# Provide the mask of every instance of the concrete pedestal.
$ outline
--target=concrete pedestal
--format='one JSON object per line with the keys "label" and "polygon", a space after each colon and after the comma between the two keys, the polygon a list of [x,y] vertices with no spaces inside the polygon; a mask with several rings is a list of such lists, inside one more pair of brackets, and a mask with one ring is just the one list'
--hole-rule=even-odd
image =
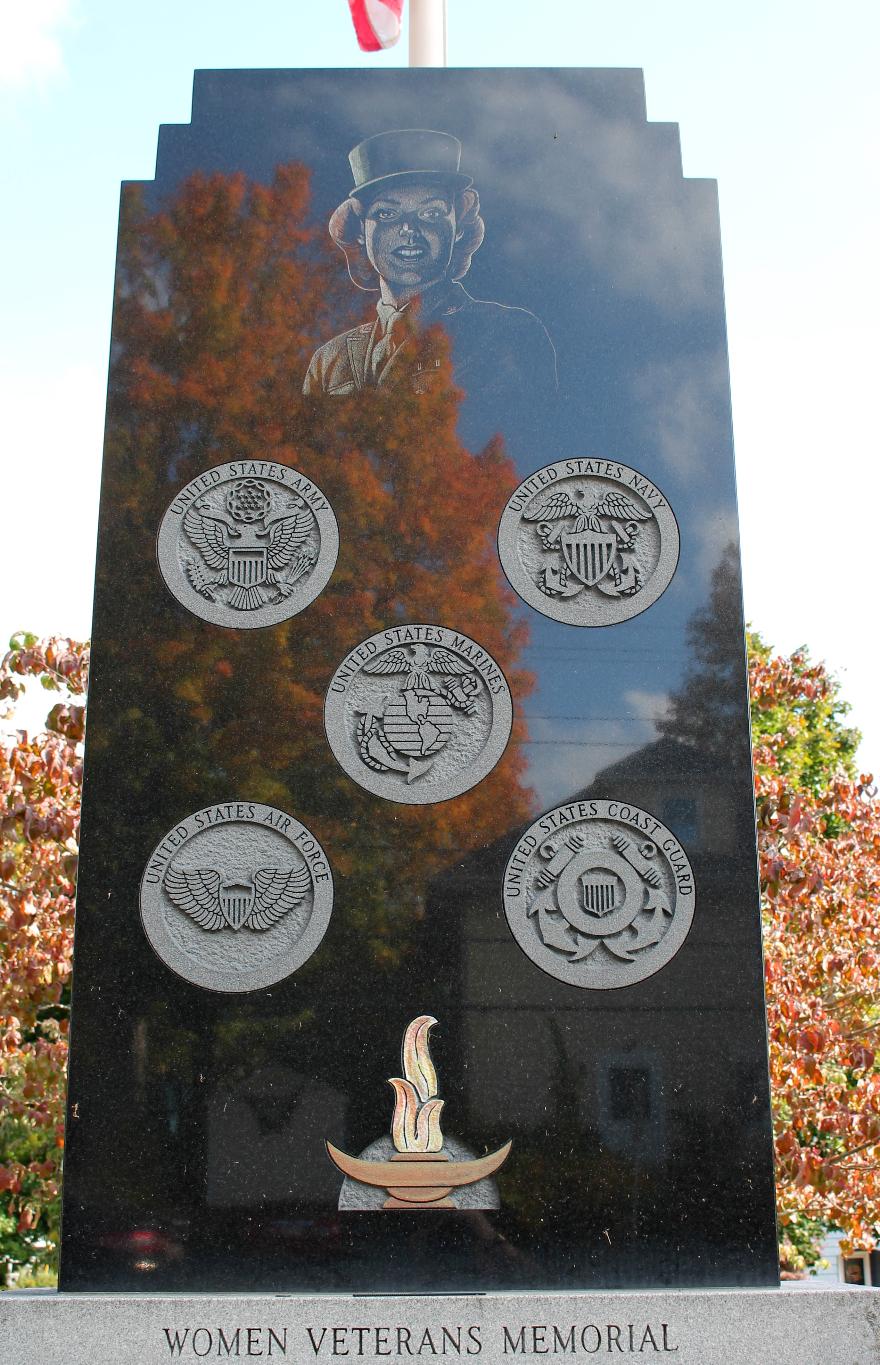
{"label": "concrete pedestal", "polygon": [[427,1297],[78,1295],[26,1291],[0,1294],[0,1360],[5,1365],[162,1365],[173,1360],[260,1359],[302,1365],[347,1357],[360,1363],[472,1359],[492,1365],[535,1359],[669,1359],[679,1365],[876,1365],[880,1358],[880,1292],[843,1286],[818,1289],[786,1287],[777,1290],[673,1291]]}

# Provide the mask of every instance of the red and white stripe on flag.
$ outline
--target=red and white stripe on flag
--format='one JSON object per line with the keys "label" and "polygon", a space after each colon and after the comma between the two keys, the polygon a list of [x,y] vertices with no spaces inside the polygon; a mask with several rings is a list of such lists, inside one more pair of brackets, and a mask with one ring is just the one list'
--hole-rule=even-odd
{"label": "red and white stripe on flag", "polygon": [[401,29],[401,18],[404,0],[348,0],[359,46],[363,51],[377,51],[394,45],[400,37]]}

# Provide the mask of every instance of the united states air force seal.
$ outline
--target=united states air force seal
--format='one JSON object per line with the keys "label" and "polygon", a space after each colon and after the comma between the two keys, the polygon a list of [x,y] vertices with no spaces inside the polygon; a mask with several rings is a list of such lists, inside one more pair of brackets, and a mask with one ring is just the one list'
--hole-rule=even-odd
{"label": "united states air force seal", "polygon": [[676,519],[666,498],[650,480],[634,469],[613,460],[573,457],[539,469],[522,483],[508,500],[499,525],[498,546],[503,568],[513,588],[532,608],[557,621],[574,626],[599,626],[617,623],[638,615],[657,600],[669,584],[677,566],[680,542]]}
{"label": "united states air force seal", "polygon": [[328,740],[339,763],[351,777],[369,792],[404,804],[427,804],[459,796],[482,780],[501,758],[508,741],[513,721],[510,689],[500,668],[490,654],[466,635],[441,625],[408,624],[383,631],[357,644],[337,669],[329,685],[325,706],[325,724]]}
{"label": "united states air force seal", "polygon": [[162,961],[179,975],[197,985],[219,992],[242,992],[272,985],[299,969],[317,949],[327,929],[333,902],[333,883],[329,862],[318,840],[295,818],[273,807],[249,801],[232,801],[210,806],[183,819],[162,838],[148,860],[140,888],[141,918],[147,937]]}
{"label": "united states air force seal", "polygon": [[165,512],[160,527],[157,546],[160,569],[168,588],[181,604],[206,621],[228,627],[251,628],[275,625],[301,612],[323,590],[335,567],[339,544],[337,521],[328,500],[319,488],[296,469],[272,461],[241,459],[204,471],[177,494]]}
{"label": "united states air force seal", "polygon": [[508,923],[520,947],[538,967],[558,980],[587,989],[611,989],[639,982],[664,967],[682,947],[693,920],[695,896],[694,879],[689,860],[677,838],[650,813],[621,801],[587,800],[558,807],[537,820],[520,839],[506,867],[503,894]]}

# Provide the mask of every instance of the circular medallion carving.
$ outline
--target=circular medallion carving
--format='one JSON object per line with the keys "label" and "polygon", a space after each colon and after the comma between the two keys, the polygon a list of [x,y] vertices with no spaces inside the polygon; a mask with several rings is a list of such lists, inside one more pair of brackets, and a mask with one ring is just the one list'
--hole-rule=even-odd
{"label": "circular medallion carving", "polygon": [[169,968],[192,983],[219,992],[243,992],[273,985],[299,969],[317,949],[327,929],[333,902],[333,885],[329,862],[318,840],[292,816],[269,806],[245,800],[212,805],[187,817],[167,833],[150,856],[141,881],[140,904],[143,927],[153,948]]}
{"label": "circular medallion carving", "polygon": [[573,626],[600,626],[618,623],[640,614],[657,600],[671,581],[678,561],[680,541],[676,519],[664,495],[643,474],[614,460],[572,458],[548,465],[528,477],[510,497],[501,518],[498,535],[499,556],[510,583],[523,600],[549,618]]}
{"label": "circular medallion carving", "polygon": [[329,685],[325,705],[325,726],[329,743],[342,768],[366,790],[399,803],[424,804],[455,798],[481,781],[498,762],[509,740],[512,722],[512,700],[507,681],[494,659],[477,643],[453,629],[433,625],[405,625],[382,631],[357,645],[337,669]]}
{"label": "circular medallion carving", "polygon": [[507,921],[520,947],[539,968],[559,980],[586,989],[610,989],[631,985],[661,970],[681,948],[693,921],[695,894],[693,873],[687,856],[677,838],[650,813],[622,801],[578,801],[552,810],[535,822],[519,841],[505,870],[503,897]]}
{"label": "circular medallion carving", "polygon": [[160,525],[157,547],[160,570],[169,590],[182,605],[207,622],[240,629],[276,625],[301,612],[323,590],[335,567],[339,544],[337,521],[328,500],[318,487],[296,469],[270,461],[240,459],[205,471],[183,488],[167,508]]}

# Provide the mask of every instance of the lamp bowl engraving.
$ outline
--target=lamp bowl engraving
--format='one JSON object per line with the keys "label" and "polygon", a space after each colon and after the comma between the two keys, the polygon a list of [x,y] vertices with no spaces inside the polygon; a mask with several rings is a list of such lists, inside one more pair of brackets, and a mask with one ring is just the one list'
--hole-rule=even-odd
{"label": "lamp bowl engraving", "polygon": [[667,500],[656,486],[639,472],[614,460],[570,458],[539,469],[522,483],[510,497],[500,520],[498,536],[499,556],[510,583],[523,600],[549,618],[574,626],[598,626],[615,624],[640,614],[657,600],[669,584],[677,566],[680,544],[677,522]]}
{"label": "lamp bowl engraving", "polygon": [[374,1141],[355,1158],[325,1139],[328,1157],[345,1177],[339,1199],[339,1209],[389,1209],[414,1211],[463,1208],[494,1209],[501,1207],[498,1189],[492,1178],[505,1162],[512,1148],[511,1140],[490,1154],[478,1157],[460,1141],[442,1133],[441,1116],[445,1102],[439,1097],[437,1074],[430,1054],[429,1033],[438,1020],[428,1014],[413,1019],[404,1033],[401,1059],[404,1076],[388,1078],[395,1096],[390,1136]]}
{"label": "lamp bowl engraving", "polygon": [[612,989],[633,984],[661,970],[682,947],[694,917],[695,889],[691,864],[677,837],[649,813],[623,801],[577,801],[546,813],[522,835],[507,864],[502,895],[509,926],[520,947],[539,968],[559,980],[588,989]]}
{"label": "lamp bowl engraving", "polygon": [[273,807],[246,801],[233,801],[210,806],[187,817],[167,833],[150,856],[140,886],[141,923],[153,948],[170,969],[194,984],[219,992],[242,992],[272,985],[298,970],[318,948],[328,925],[333,899],[333,882],[328,860],[317,838],[293,817]]}
{"label": "lamp bowl engraving", "polygon": [[505,751],[512,725],[512,698],[503,672],[488,652],[468,637],[443,626],[414,624],[390,628],[359,643],[338,667],[330,683],[325,702],[325,728],[332,751],[349,776],[371,793],[402,803],[427,804],[456,797],[475,785],[490,772]]}
{"label": "lamp bowl engraving", "polygon": [[163,515],[157,542],[158,563],[166,584],[179,603],[204,620],[223,626],[248,629],[278,624],[302,611],[323,590],[335,567],[339,545],[338,526],[328,499],[314,483],[296,469],[268,460],[241,459],[204,471],[179,492]]}

